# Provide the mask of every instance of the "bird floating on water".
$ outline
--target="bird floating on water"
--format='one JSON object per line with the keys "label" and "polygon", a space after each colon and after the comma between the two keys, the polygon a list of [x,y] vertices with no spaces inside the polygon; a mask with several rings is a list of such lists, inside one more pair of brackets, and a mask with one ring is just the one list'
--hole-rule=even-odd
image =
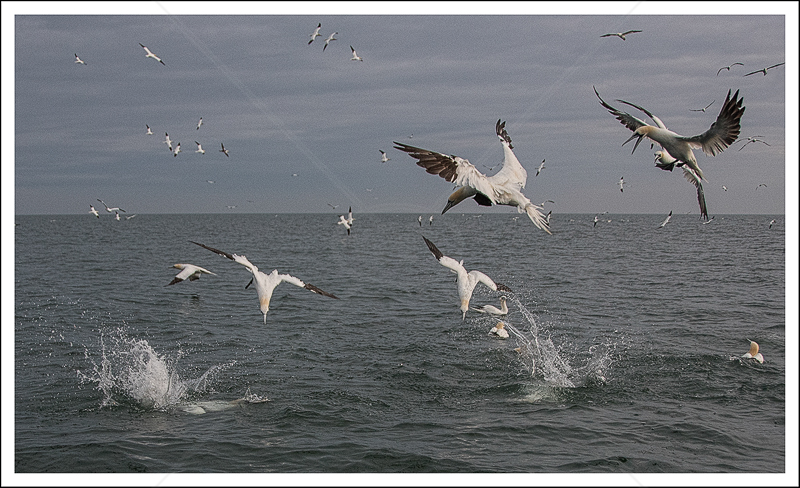
{"label": "bird floating on water", "polygon": [[447,181],[455,184],[460,187],[448,197],[448,201],[441,214],[471,196],[481,206],[502,205],[515,206],[519,213],[526,213],[530,219],[537,227],[550,234],[547,224],[538,206],[532,203],[522,192],[527,180],[527,172],[514,154],[511,140],[505,128],[505,123],[498,119],[496,126],[496,132],[504,151],[504,159],[500,171],[489,177],[482,173],[466,159],[456,156],[451,156],[396,142],[394,147],[407,153],[417,160],[417,165],[426,169],[427,173],[439,175]]}
{"label": "bird floating on water", "polygon": [[244,266],[252,273],[253,277],[245,287],[245,289],[254,283],[258,295],[260,307],[264,320],[265,325],[273,290],[282,282],[286,282],[308,290],[331,298],[338,299],[335,295],[324,291],[317,287],[309,283],[305,283],[299,279],[289,274],[279,274],[276,269],[269,274],[263,273],[244,256],[228,253],[205,245],[194,241],[189,241],[195,244],[236,262]]}
{"label": "bird floating on water", "polygon": [[750,347],[749,351],[742,355],[743,358],[749,359],[753,359],[763,364],[764,360],[763,355],[759,351],[759,344],[751,340],[750,343]]}
{"label": "bird floating on water", "polygon": [[463,260],[459,262],[454,259],[444,255],[432,242],[423,236],[424,241],[439,263],[453,272],[457,274],[457,285],[459,298],[461,303],[460,308],[462,312],[462,319],[463,321],[469,308],[469,304],[474,288],[478,283],[482,283],[494,291],[501,291],[512,292],[510,288],[500,283],[496,283],[484,273],[474,270],[467,272],[463,265]]}
{"label": "bird floating on water", "polygon": [[758,73],[763,73],[764,76],[766,76],[768,70],[785,64],[784,62],[777,64],[764,68],[748,73],[742,76],[749,76]]}
{"label": "bird floating on water", "polygon": [[321,37],[321,35],[319,32],[321,27],[321,23],[318,23],[318,26],[317,26],[312,34],[310,34],[311,39],[308,42],[309,45],[314,41],[316,37]]}
{"label": "bird floating on water", "polygon": [[331,41],[337,40],[335,37],[336,34],[338,34],[338,32],[334,32],[328,36],[325,40],[323,48],[323,53]]}
{"label": "bird floating on water", "polygon": [[118,207],[110,207],[106,204],[101,199],[97,199],[97,201],[101,202],[104,206],[107,212],[110,213],[117,211],[126,212],[126,211]]}
{"label": "bird floating on water", "polygon": [[479,313],[494,315],[503,316],[508,314],[507,298],[504,296],[500,296],[500,308],[496,307],[492,305],[486,305],[479,307],[474,307],[471,309]]}
{"label": "bird floating on water", "polygon": [[506,339],[510,336],[505,328],[505,324],[501,321],[496,324],[489,332],[490,335],[494,335],[498,337],[504,339]]}
{"label": "bird floating on water", "polygon": [[362,61],[364,60],[360,57],[352,46],[350,46],[352,54],[352,56],[350,59],[350,60],[355,61]]}
{"label": "bird floating on water", "polygon": [[204,268],[190,264],[180,263],[176,263],[172,267],[183,270],[175,276],[171,282],[163,286],[169,286],[185,280],[194,281],[200,278],[201,274],[206,273],[204,274],[216,275],[215,273],[211,272]]}
{"label": "bird floating on water", "polygon": [[730,70],[733,66],[738,65],[744,66],[744,64],[739,62],[736,62],[730,65],[721,67],[718,71],[717,73],[717,77],[721,71],[724,70],[730,71]]}
{"label": "bird floating on water", "polygon": [[75,55],[75,59],[74,63],[78,64],[87,65],[87,63],[80,58],[79,57],[76,53]]}
{"label": "bird floating on water", "polygon": [[628,30],[630,31],[615,33],[610,33],[599,36],[602,37],[611,37],[615,36],[618,37],[623,40],[626,40],[626,36],[633,33],[639,33],[643,31],[639,30]]}
{"label": "bird floating on water", "polygon": [[150,51],[147,47],[140,43],[139,43],[141,47],[145,50],[146,54],[146,58],[152,58],[156,60],[162,64],[162,65],[166,65],[165,64],[162,59]]}

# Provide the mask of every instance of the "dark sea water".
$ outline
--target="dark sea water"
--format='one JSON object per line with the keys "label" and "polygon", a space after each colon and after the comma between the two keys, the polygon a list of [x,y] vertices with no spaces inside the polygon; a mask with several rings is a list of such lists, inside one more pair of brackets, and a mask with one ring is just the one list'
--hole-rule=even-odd
{"label": "dark sea water", "polygon": [[[783,473],[786,469],[785,233],[782,215],[770,230],[771,216],[721,216],[704,226],[695,215],[677,215],[662,229],[660,215],[604,215],[595,228],[592,215],[553,215],[551,237],[515,213],[476,215],[451,212],[419,226],[416,214],[356,214],[351,236],[335,223],[338,215],[140,215],[130,220],[84,216],[16,216],[14,295],[14,471],[24,473]],[[510,287],[507,341],[487,334],[498,320],[469,311],[463,323],[453,274],[435,260],[420,236],[432,240],[442,252]],[[337,301],[285,283],[276,288],[265,326],[247,268],[195,245],[189,239],[247,257],[265,273],[277,268],[338,296]],[[193,263],[218,274],[164,287],[178,272],[174,263]],[[478,285],[471,305],[498,304],[500,293]],[[765,364],[742,359],[751,339],[760,344]]]}

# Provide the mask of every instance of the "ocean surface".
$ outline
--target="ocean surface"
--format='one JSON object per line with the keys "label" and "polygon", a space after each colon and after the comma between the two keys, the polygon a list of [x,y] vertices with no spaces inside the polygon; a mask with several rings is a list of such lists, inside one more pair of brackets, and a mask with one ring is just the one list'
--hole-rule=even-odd
{"label": "ocean surface", "polygon": [[[661,229],[662,215],[602,215],[596,227],[592,215],[552,215],[550,237],[518,213],[462,214],[452,211],[419,225],[416,214],[357,214],[350,236],[337,222],[338,214],[139,215],[118,221],[107,215],[16,216],[14,294],[14,471],[20,473],[781,473],[786,470],[785,234],[783,216],[722,215],[703,225],[696,215],[676,215]],[[488,334],[499,319],[469,311],[462,322],[454,274],[439,264],[423,242],[423,234],[445,254],[511,288],[506,341]],[[279,269],[340,297],[336,300],[284,283],[275,290],[265,326],[247,268],[188,241],[244,255],[264,272]],[[173,263],[193,263],[217,274],[166,286],[178,272]],[[478,284],[470,305],[498,304],[501,294]],[[760,345],[765,363],[742,359],[751,339]]]}

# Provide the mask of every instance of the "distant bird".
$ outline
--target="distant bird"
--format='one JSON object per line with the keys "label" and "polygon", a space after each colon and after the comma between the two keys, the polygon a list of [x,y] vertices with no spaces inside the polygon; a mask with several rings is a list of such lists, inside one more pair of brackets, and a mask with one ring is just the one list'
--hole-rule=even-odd
{"label": "distant bird", "polygon": [[154,134],[149,126],[149,125],[146,124],[146,135],[154,135]]}
{"label": "distant bird", "polygon": [[767,228],[771,229],[772,227],[776,222],[776,220],[774,219],[772,219],[769,224],[769,227]]}
{"label": "distant bird", "polygon": [[742,76],[749,76],[758,73],[763,73],[764,76],[766,76],[767,70],[786,64],[782,62],[782,63],[777,64],[764,68],[748,73]]}
{"label": "distant bird", "polygon": [[489,206],[496,204],[516,207],[519,213],[526,213],[535,226],[550,234],[540,208],[531,202],[522,192],[527,180],[527,172],[514,154],[511,139],[505,128],[505,123],[498,119],[496,126],[496,133],[505,152],[501,170],[488,178],[466,159],[456,156],[452,156],[396,142],[394,147],[407,153],[417,160],[417,165],[424,168],[431,174],[437,174],[448,182],[456,184],[460,187],[448,197],[448,201],[441,214],[466,199],[473,197],[478,205]]}
{"label": "distant bird", "polygon": [[147,47],[140,43],[139,43],[141,47],[145,50],[146,54],[146,58],[152,58],[156,60],[162,64],[162,65],[166,65],[165,64],[162,59],[150,51]]}
{"label": "distant bird", "polygon": [[197,150],[195,151],[196,153],[205,154],[205,150],[204,150],[199,142],[195,141],[195,142],[197,146]]}
{"label": "distant bird", "polygon": [[224,143],[221,143],[221,150],[219,150],[219,152],[223,152],[226,156],[227,157],[229,157],[229,150],[228,150],[224,147]]}
{"label": "distant bird", "polygon": [[312,34],[310,34],[311,39],[308,42],[309,45],[314,41],[316,37],[321,37],[321,35],[319,32],[321,27],[321,23],[318,23],[318,26],[317,26]]}
{"label": "distant bird", "polygon": [[100,217],[98,212],[94,207],[93,205],[90,205],[90,209],[89,213],[93,214],[94,215],[99,219]]}
{"label": "distant bird", "polygon": [[757,138],[764,136],[750,136],[752,137],[748,137],[745,139],[740,139],[738,142],[745,140],[747,141],[740,147],[738,151],[740,151],[746,146],[751,143],[756,142],[760,142],[766,145],[770,146],[771,145],[762,140]]}
{"label": "distant bird", "polygon": [[100,199],[96,199],[103,204],[107,212],[109,213],[117,211],[126,212],[125,210],[118,207],[110,207],[106,204]]}
{"label": "distant bird", "polygon": [[761,186],[762,188],[762,186],[766,188],[767,186],[766,184],[762,183],[758,185],[756,189],[757,191]]}
{"label": "distant bird", "polygon": [[181,143],[179,142],[176,147],[174,152],[173,155],[175,157],[177,156],[180,151],[181,153]]}
{"label": "distant bird", "polygon": [[725,192],[726,191],[728,190],[727,186],[723,185],[722,184],[722,188]]}
{"label": "distant bird", "polygon": [[494,335],[498,337],[504,339],[508,339],[509,335],[507,331],[503,322],[498,322],[489,332],[490,335]]}
{"label": "distant bird", "polygon": [[422,226],[422,215],[420,215],[419,217],[418,215],[418,220],[419,226]]}
{"label": "distant bird", "polygon": [[335,33],[330,34],[325,40],[323,48],[323,53],[328,46],[331,41],[337,40],[335,37],[336,34],[338,34],[338,32],[333,32]]}
{"label": "distant bird", "polygon": [[703,226],[704,225],[711,223],[714,220],[715,216],[711,216],[707,221],[702,222]]}
{"label": "distant bird", "polygon": [[119,213],[115,211],[115,219],[118,221],[120,221],[120,217]]}
{"label": "distant bird", "polygon": [[[731,99],[729,90],[722,108],[716,120],[706,132],[690,137],[682,136],[667,129],[661,121],[645,111],[657,123],[658,127],[652,126],[637,118],[625,112],[620,111],[610,106],[600,97],[595,87],[595,93],[601,104],[605,108],[634,134],[622,145],[637,137],[633,152],[637,148],[642,139],[646,137],[657,143],[675,159],[677,163],[660,167],[671,171],[673,166],[686,164],[702,179],[706,179],[698,165],[692,149],[702,149],[705,153],[713,156],[722,151],[735,141],[740,131],[740,120],[746,108],[742,106],[743,99],[738,98],[739,90]],[[634,106],[633,104],[619,100],[621,102]]]}
{"label": "distant bird", "polygon": [[171,151],[172,151],[173,147],[172,146],[172,141],[171,141],[169,136],[168,133],[165,132],[165,141],[162,142],[168,145],[168,150]]}
{"label": "distant bird", "polygon": [[730,70],[733,66],[738,65],[744,66],[743,63],[737,62],[734,63],[728,66],[724,66],[718,70],[717,75],[718,76],[721,71],[724,70],[730,71]]}
{"label": "distant bird", "polygon": [[202,116],[199,120],[199,121],[196,127],[196,130],[199,130],[200,127],[203,123],[203,119]]}
{"label": "distant bird", "polygon": [[672,216],[672,211],[670,211],[670,212],[663,222],[660,224],[659,228],[662,228],[667,225],[667,224],[670,220]]}
{"label": "distant bird", "polygon": [[593,220],[593,227],[597,227],[596,226],[599,221],[598,215],[595,215],[594,219]]}
{"label": "distant bird", "polygon": [[228,253],[193,241],[189,241],[195,244],[234,261],[246,267],[251,273],[253,277],[245,287],[247,288],[254,283],[258,295],[260,307],[264,320],[264,324],[266,324],[266,319],[273,291],[280,283],[285,282],[290,283],[318,294],[332,298],[339,299],[334,295],[324,291],[312,284],[306,283],[295,277],[288,274],[279,274],[277,270],[273,270],[270,274],[263,273],[244,256]]}
{"label": "distant bird", "polygon": [[472,310],[484,314],[503,316],[508,314],[507,298],[504,296],[500,296],[500,308],[496,307],[492,305],[486,305],[479,307],[473,307]]}
{"label": "distant bird", "polygon": [[432,225],[433,220],[433,216],[431,215],[429,218],[429,225]]}
{"label": "distant bird", "polygon": [[352,46],[350,46],[352,54],[352,56],[350,59],[350,60],[357,61],[363,61],[363,59],[359,56],[358,55],[355,50]]}
{"label": "distant bird", "polygon": [[212,180],[207,180],[207,183],[212,184],[215,182]]}
{"label": "distant bird", "polygon": [[690,111],[694,111],[705,112],[715,101],[714,99],[712,102],[703,108],[701,109],[689,109]]}
{"label": "distant bird", "polygon": [[467,272],[463,265],[463,259],[460,263],[454,259],[444,255],[432,242],[423,236],[424,241],[439,263],[457,274],[457,283],[458,293],[461,304],[460,309],[462,312],[462,319],[463,321],[469,308],[469,304],[474,288],[478,283],[482,283],[494,291],[499,291],[513,292],[506,286],[495,282],[482,272],[475,270]]}
{"label": "distant bird", "polygon": [[742,355],[743,358],[749,359],[753,359],[763,364],[764,359],[762,355],[759,351],[759,345],[755,342],[751,340],[750,343],[750,347],[749,351]]}
{"label": "distant bird", "polygon": [[331,208],[335,210],[340,205],[333,205],[329,203],[326,204],[331,207]]}
{"label": "distant bird", "polygon": [[555,203],[554,201],[550,200],[545,200],[545,201],[538,204],[538,206],[543,207],[544,207],[546,203]]}
{"label": "distant bird", "polygon": [[353,215],[352,212],[352,207],[349,207],[347,221],[350,226],[352,226],[354,221]]}
{"label": "distant bird", "polygon": [[350,235],[351,224],[348,222],[348,218],[347,220],[344,215],[340,215],[339,218],[339,222],[338,220],[337,225],[343,225],[347,231],[347,235]]}
{"label": "distant bird", "polygon": [[137,216],[137,214],[134,214],[132,215],[124,217],[127,219],[125,220],[129,220]]}
{"label": "distant bird", "polygon": [[536,175],[537,177],[540,173],[545,167],[544,162],[545,164],[545,159],[543,159],[536,171],[535,177]]}
{"label": "distant bird", "polygon": [[545,215],[545,220],[549,227],[551,215],[552,213],[552,209],[551,212],[550,210],[546,216]]}
{"label": "distant bird", "polygon": [[629,30],[629,31],[618,33],[610,33],[599,36],[602,37],[610,37],[614,36],[618,37],[623,40],[626,40],[626,36],[633,33],[638,33],[643,31],[639,30]]}
{"label": "distant bird", "polygon": [[627,183],[624,182],[624,177],[621,177],[618,184],[619,186],[620,192],[624,192],[623,186]]}
{"label": "distant bird", "polygon": [[392,158],[388,158],[386,152],[382,151],[384,150],[379,150],[379,151],[381,154],[381,162],[384,163],[390,160]]}
{"label": "distant bird", "polygon": [[81,59],[76,53],[75,55],[75,59],[74,63],[79,64],[86,65],[87,63],[82,60]]}
{"label": "distant bird", "polygon": [[226,207],[229,209],[234,209],[238,207],[235,205],[227,205]]}
{"label": "distant bird", "polygon": [[204,268],[190,264],[178,263],[171,266],[182,271],[176,275],[174,279],[165,286],[169,286],[185,280],[194,281],[200,278],[201,274],[206,273],[204,274],[216,275],[215,273],[211,272]]}

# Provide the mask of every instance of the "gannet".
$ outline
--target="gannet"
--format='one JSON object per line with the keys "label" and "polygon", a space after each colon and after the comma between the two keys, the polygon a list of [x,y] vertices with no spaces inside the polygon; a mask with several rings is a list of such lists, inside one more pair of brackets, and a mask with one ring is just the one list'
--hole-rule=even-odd
{"label": "gannet", "polygon": [[193,241],[189,241],[243,265],[252,273],[253,277],[245,287],[247,288],[254,283],[257,291],[260,305],[260,309],[263,315],[265,325],[270,302],[274,290],[281,282],[287,282],[321,295],[336,299],[339,299],[334,295],[324,291],[317,287],[309,283],[305,283],[299,279],[288,274],[279,274],[277,270],[273,270],[270,274],[263,273],[244,256],[228,253]]}
{"label": "gannet", "polygon": [[599,36],[602,37],[608,37],[615,36],[621,38],[622,40],[626,40],[626,36],[629,34],[643,32],[640,30],[630,30],[625,32],[619,33],[610,33]]}
{"label": "gannet", "polygon": [[348,236],[350,234],[351,225],[348,221],[344,216],[345,215],[341,215],[339,216],[340,220],[337,223],[337,225],[342,225],[346,228]]}
{"label": "gannet", "polygon": [[479,313],[503,316],[508,314],[508,309],[505,296],[500,296],[500,303],[502,307],[498,308],[492,305],[486,305],[479,307],[474,307],[471,309]]}
{"label": "gannet", "polygon": [[769,144],[764,141],[760,139],[757,138],[760,137],[764,137],[762,136],[751,136],[744,139],[740,139],[738,142],[745,140],[747,141],[740,147],[738,151],[740,151],[747,145],[753,142],[760,142],[765,144],[766,145],[770,146],[770,144]]}
{"label": "gannet", "polygon": [[139,43],[141,47],[145,50],[146,54],[146,58],[152,58],[158,61],[163,65],[165,65],[165,64],[161,58],[157,56],[153,53],[145,46],[143,44]]}
{"label": "gannet", "polygon": [[227,157],[229,157],[229,150],[228,150],[224,147],[224,143],[221,143],[221,150],[219,150],[219,152],[223,152],[226,156]]}
{"label": "gannet", "polygon": [[357,54],[355,50],[352,46],[350,46],[352,54],[352,56],[350,59],[350,60],[357,61],[363,61],[363,59],[359,56]]}
{"label": "gannet", "polygon": [[498,322],[497,325],[492,328],[489,332],[490,335],[494,335],[500,338],[505,339],[509,337],[507,330],[505,330],[505,324],[502,322]]}
{"label": "gannet", "polygon": [[663,228],[670,220],[672,216],[673,211],[670,211],[670,213],[668,215],[660,225],[659,228]]}
{"label": "gannet", "polygon": [[107,212],[110,213],[116,211],[126,212],[126,211],[118,207],[110,207],[103,202],[102,200],[98,199],[97,200],[103,204]]}
{"label": "gannet", "polygon": [[754,71],[744,75],[742,76],[747,76],[758,73],[763,73],[764,76],[766,76],[768,70],[782,65],[786,63],[781,62],[783,63],[781,63],[764,68]]}
{"label": "gannet", "polygon": [[187,279],[191,281],[199,279],[202,273],[216,275],[215,273],[211,272],[204,268],[190,264],[180,263],[176,263],[172,267],[183,270],[175,276],[174,279],[165,286],[170,286]]}
{"label": "gannet", "polygon": [[714,99],[712,102],[703,108],[701,109],[688,109],[691,111],[705,112],[715,101]]}
{"label": "gannet", "polygon": [[338,40],[335,37],[336,34],[338,34],[338,32],[334,32],[325,39],[325,42],[323,48],[323,53],[326,48],[327,48],[329,43],[334,40]]}
{"label": "gannet", "polygon": [[720,72],[724,69],[725,70],[730,71],[731,68],[736,65],[740,65],[744,66],[743,63],[737,62],[734,63],[728,66],[724,66],[718,70],[717,75],[718,76]]}
{"label": "gannet", "polygon": [[331,208],[335,210],[340,205],[333,205],[329,203],[326,204],[331,207]]}
{"label": "gannet", "polygon": [[347,221],[348,224],[352,226],[354,221],[353,215],[352,212],[352,207],[349,207]]}
{"label": "gannet", "polygon": [[485,274],[479,271],[474,270],[467,272],[463,265],[463,260],[459,262],[452,258],[443,255],[441,252],[433,243],[423,236],[424,241],[439,263],[457,274],[457,285],[459,298],[461,303],[460,308],[462,312],[462,321],[464,320],[474,288],[479,282],[482,283],[494,291],[501,291],[512,292],[507,286],[494,282]]}
{"label": "gannet", "polygon": [[149,126],[149,125],[146,124],[146,135],[154,135],[154,134]]}
{"label": "gannet", "polygon": [[93,214],[94,215],[99,219],[100,217],[98,212],[94,207],[93,205],[90,205],[90,209],[89,213]]}
{"label": "gannet", "polygon": [[433,216],[432,214],[429,218],[429,225],[432,225],[433,220]]}
{"label": "gannet", "polygon": [[504,159],[500,171],[488,178],[466,159],[456,156],[451,156],[395,142],[395,148],[404,151],[417,160],[417,165],[424,168],[431,174],[437,174],[449,182],[454,183],[460,187],[450,195],[442,214],[465,199],[472,197],[481,206],[501,205],[516,206],[519,213],[526,213],[533,223],[539,228],[550,234],[549,230],[539,207],[531,202],[522,192],[527,180],[527,173],[513,152],[511,140],[505,128],[505,123],[498,119],[496,126],[496,132],[504,151]]}
{"label": "gannet", "polygon": [[762,188],[762,186],[766,188],[767,186],[766,184],[762,183],[758,185],[756,189],[757,191],[761,186]]}
{"label": "gannet", "polygon": [[308,42],[309,45],[314,41],[316,37],[321,37],[321,35],[319,32],[321,27],[321,23],[318,23],[318,25],[310,36],[311,38]]}
{"label": "gannet", "polygon": [[637,118],[625,112],[620,111],[607,104],[600,96],[595,87],[595,93],[601,104],[605,108],[630,130],[634,133],[623,145],[637,137],[633,152],[637,148],[643,137],[647,137],[653,141],[658,143],[674,158],[687,165],[696,172],[701,179],[706,179],[698,165],[692,149],[702,149],[705,153],[713,156],[722,151],[735,141],[740,131],[740,120],[746,108],[742,106],[743,99],[738,99],[738,89],[731,100],[730,89],[716,120],[706,132],[690,137],[682,136],[667,129],[664,124],[651,115],[658,127],[652,126]]}
{"label": "gannet", "polygon": [[536,176],[540,175],[539,174],[545,167],[544,162],[545,164],[545,159],[543,159],[536,171],[535,177]]}
{"label": "gannet", "polygon": [[418,221],[420,228],[422,225],[422,215],[418,216]]}
{"label": "gannet", "polygon": [[176,157],[181,150],[181,145],[182,144],[178,143],[173,154],[174,157]]}
{"label": "gannet", "polygon": [[624,192],[623,186],[625,185],[624,178],[625,177],[621,177],[618,184],[619,184],[619,186],[620,192]]}
{"label": "gannet", "polygon": [[595,215],[593,222],[593,227],[597,227],[596,226],[599,221],[598,215]]}
{"label": "gannet", "polygon": [[767,228],[771,229],[773,225],[774,223],[775,225],[776,221],[777,220],[773,219],[769,222],[769,227]]}
{"label": "gannet", "polygon": [[723,185],[722,184],[722,188],[725,192],[726,191],[728,190],[727,186]]}
{"label": "gannet", "polygon": [[118,212],[115,211],[115,218],[118,222],[120,220],[120,216]]}
{"label": "gannet", "polygon": [[550,211],[549,211],[545,218],[545,220],[548,226],[549,226],[550,222],[551,214],[552,214],[552,210]]}
{"label": "gannet", "polygon": [[200,117],[199,121],[196,127],[196,130],[199,130],[200,127],[203,123],[203,119],[204,118]]}
{"label": "gannet", "polygon": [[129,220],[137,216],[137,214],[134,214],[132,215],[124,217],[127,219],[125,220]]}
{"label": "gannet", "polygon": [[205,150],[204,150],[199,142],[195,141],[196,145],[197,145],[197,149],[195,152],[202,154],[205,154]]}
{"label": "gannet", "polygon": [[76,53],[75,55],[75,59],[74,63],[79,64],[86,65],[87,63],[80,59],[78,55]]}
{"label": "gannet", "polygon": [[742,355],[743,358],[750,359],[754,359],[759,362],[763,364],[764,360],[763,356],[759,351],[759,345],[755,342],[751,340],[750,343],[750,348],[748,352]]}
{"label": "gannet", "polygon": [[381,154],[381,162],[384,163],[390,160],[392,158],[388,158],[386,153],[382,150],[378,150]]}

